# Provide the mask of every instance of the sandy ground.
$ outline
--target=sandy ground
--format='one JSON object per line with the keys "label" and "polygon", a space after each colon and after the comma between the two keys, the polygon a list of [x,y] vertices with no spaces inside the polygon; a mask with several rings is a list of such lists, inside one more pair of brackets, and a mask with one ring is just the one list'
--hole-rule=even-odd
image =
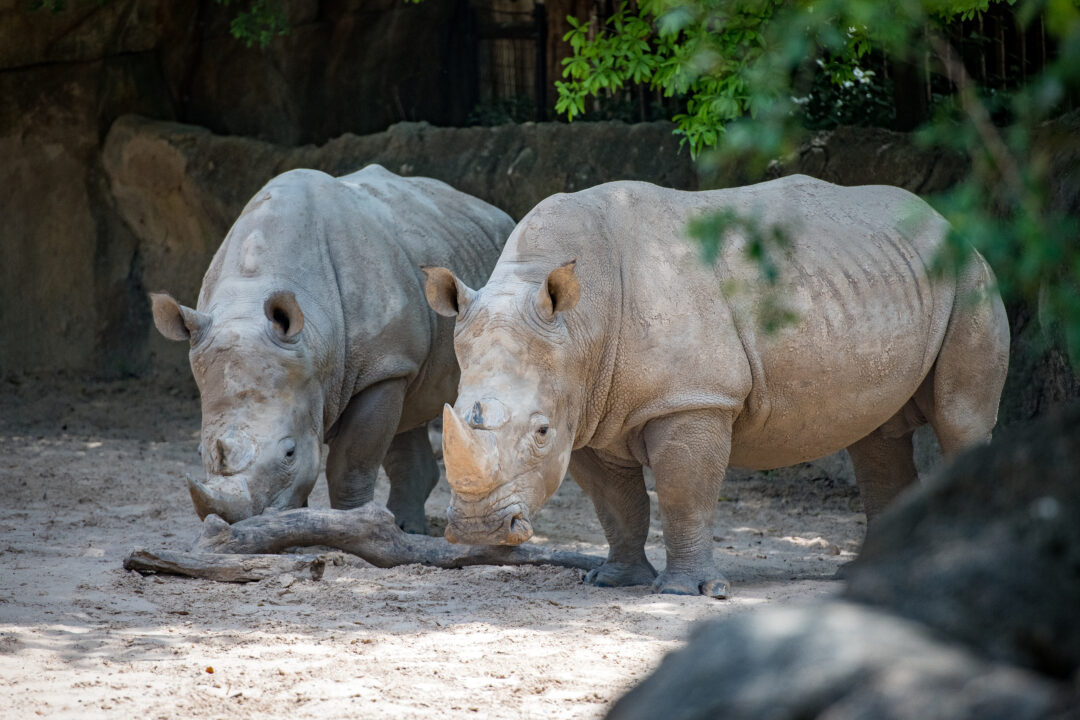
{"label": "sandy ground", "polygon": [[[722,615],[751,613],[768,604],[799,602],[838,591],[834,571],[855,554],[865,528],[855,489],[821,466],[759,476],[732,473],[724,487],[715,522],[715,552],[736,587],[730,600],[652,595],[646,588],[598,589],[581,583],[582,572],[564,569],[483,567],[451,571],[412,566],[384,570],[345,555],[317,582],[300,575],[241,585],[172,577],[144,577],[121,569],[123,557],[135,547],[186,549],[201,525],[188,498],[183,475],[201,472],[197,452],[199,412],[191,381],[178,377],[102,384],[52,378],[0,384],[0,718],[146,718],[595,718],[685,639],[695,621]],[[535,520],[536,542],[598,554],[607,550],[589,501],[569,480]],[[450,495],[443,479],[426,507],[433,522],[442,516]],[[647,548],[654,565],[663,566],[663,548],[654,498],[654,525]],[[328,507],[324,479],[319,480],[311,505]]]}

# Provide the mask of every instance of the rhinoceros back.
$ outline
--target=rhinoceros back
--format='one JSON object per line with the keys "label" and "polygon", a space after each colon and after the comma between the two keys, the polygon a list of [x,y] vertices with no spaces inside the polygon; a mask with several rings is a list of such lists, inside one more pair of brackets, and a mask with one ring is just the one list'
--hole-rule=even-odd
{"label": "rhinoceros back", "polygon": [[[219,283],[237,275],[277,275],[302,285],[314,286],[328,279],[327,273],[334,273],[341,281],[369,274],[390,258],[453,262],[463,278],[478,284],[485,281],[514,222],[500,209],[432,178],[403,178],[373,164],[359,171],[336,178],[314,170],[292,170],[274,178],[248,202],[214,257],[204,279],[200,302],[211,295]],[[251,240],[253,232],[262,237],[256,248]]]}

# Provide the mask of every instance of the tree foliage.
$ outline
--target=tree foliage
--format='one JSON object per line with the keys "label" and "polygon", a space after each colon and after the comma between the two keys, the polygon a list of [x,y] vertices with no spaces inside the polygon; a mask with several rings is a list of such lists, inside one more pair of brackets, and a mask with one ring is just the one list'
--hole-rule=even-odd
{"label": "tree foliage", "polygon": [[238,8],[230,23],[230,34],[249,47],[256,45],[264,49],[274,37],[285,35],[288,31],[288,18],[284,8],[279,0],[215,0],[216,3],[227,7],[234,6]]}
{"label": "tree foliage", "polygon": [[[955,90],[918,134],[919,142],[969,153],[973,170],[964,182],[930,202],[952,225],[948,260],[959,260],[969,247],[976,247],[992,263],[1006,298],[1023,299],[1037,307],[1045,326],[1063,332],[1074,364],[1080,366],[1080,223],[1049,205],[1047,158],[1031,155],[1031,139],[1039,123],[1060,110],[1066,93],[1080,86],[1080,3],[1075,0],[1001,0],[1013,6],[1019,23],[1028,25],[1041,15],[1057,44],[1057,56],[1042,72],[995,101],[1006,109],[1012,124],[1005,130],[994,125],[986,103],[987,93],[972,80],[941,28],[949,21],[977,18],[991,8],[992,0],[762,0],[640,0],[622,5],[600,26],[574,20],[565,38],[572,50],[558,86],[557,110],[571,120],[585,113],[588,100],[642,82],[667,97],[681,99],[684,110],[671,117],[693,156],[711,162],[756,159],[760,169],[767,161],[790,153],[804,136],[811,87],[825,79],[836,93],[874,83],[859,64],[873,51],[902,62],[919,62],[930,56],[937,71],[948,76]],[[693,230],[713,252],[725,232],[746,230],[746,219],[723,218],[698,224]],[[881,92],[860,94],[874,112],[889,113],[888,101]],[[752,243],[769,263],[768,244]]]}

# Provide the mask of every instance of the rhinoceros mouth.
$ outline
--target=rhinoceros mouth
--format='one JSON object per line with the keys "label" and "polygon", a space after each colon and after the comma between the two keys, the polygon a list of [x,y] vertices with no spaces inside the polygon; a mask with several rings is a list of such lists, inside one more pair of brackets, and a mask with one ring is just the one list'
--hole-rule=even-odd
{"label": "rhinoceros mouth", "polygon": [[500,511],[486,513],[482,515],[470,515],[455,506],[448,508],[448,522],[445,533],[446,539],[452,543],[475,545],[519,545],[527,541],[534,533],[526,508],[518,502]]}

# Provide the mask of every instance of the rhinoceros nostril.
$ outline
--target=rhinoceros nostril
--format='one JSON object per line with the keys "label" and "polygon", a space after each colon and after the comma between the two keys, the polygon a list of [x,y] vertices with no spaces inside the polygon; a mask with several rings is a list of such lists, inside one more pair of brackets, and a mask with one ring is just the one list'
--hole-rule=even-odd
{"label": "rhinoceros nostril", "polygon": [[531,525],[528,520],[524,518],[523,514],[519,513],[512,517],[508,526],[507,534],[503,541],[503,544],[514,545],[520,544],[528,540],[532,536],[533,532]]}

